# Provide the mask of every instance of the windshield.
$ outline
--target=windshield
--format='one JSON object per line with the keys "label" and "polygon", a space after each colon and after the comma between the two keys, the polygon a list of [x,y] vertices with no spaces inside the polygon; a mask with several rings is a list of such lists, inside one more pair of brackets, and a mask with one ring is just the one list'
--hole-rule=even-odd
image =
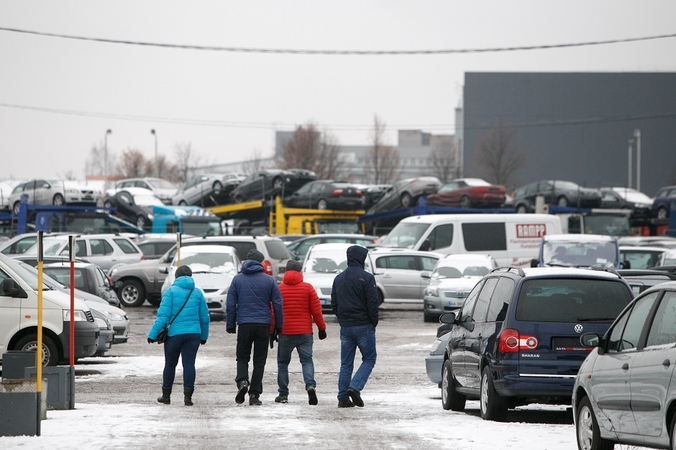
{"label": "windshield", "polygon": [[[227,253],[200,253],[181,257],[181,265],[189,265],[193,273],[235,273],[235,262],[233,256]],[[177,261],[175,258],[172,264],[174,268],[177,266]]]}
{"label": "windshield", "polygon": [[223,235],[220,220],[207,222],[202,220],[198,221],[191,221],[189,217],[183,217],[182,222],[183,234],[198,236],[219,236]]}
{"label": "windshield", "polygon": [[[346,249],[342,248],[341,249],[311,250],[302,270],[306,273],[329,273],[336,274],[341,272],[347,268],[347,262]],[[371,267],[370,258],[367,256],[365,263],[365,271],[372,272]]]}
{"label": "windshield", "polygon": [[[0,254],[0,259],[19,277],[32,289],[37,292],[38,288],[38,282],[37,273],[32,272],[21,264],[20,262],[6,256]],[[51,290],[52,288],[47,284],[43,280],[43,290]]]}
{"label": "windshield", "polygon": [[170,182],[166,180],[162,179],[152,179],[151,181],[150,179],[150,184],[155,187],[163,189],[176,189],[176,187]]}
{"label": "windshield", "polygon": [[[51,256],[58,255],[65,244],[67,249],[68,236],[64,235],[59,237],[49,237],[43,239],[43,256]],[[23,254],[27,255],[37,255],[38,249],[37,243],[31,247]]]}
{"label": "windshield", "polygon": [[617,267],[618,250],[617,243],[606,241],[590,242],[568,241],[545,241],[543,245],[543,260],[545,265],[550,266],[589,267],[597,266],[612,267]]}
{"label": "windshield", "polygon": [[629,219],[628,215],[588,215],[584,217],[586,234],[600,234],[614,236],[629,236],[631,233]]}
{"label": "windshield", "polygon": [[483,276],[489,273],[493,268],[488,263],[484,263],[477,261],[454,261],[451,263],[443,263],[443,265],[438,265],[431,276],[434,278],[442,279],[449,278],[459,278],[465,276]]}
{"label": "windshield", "polygon": [[430,224],[422,223],[405,223],[399,222],[392,230],[378,245],[382,247],[405,248],[413,248],[430,226]]}

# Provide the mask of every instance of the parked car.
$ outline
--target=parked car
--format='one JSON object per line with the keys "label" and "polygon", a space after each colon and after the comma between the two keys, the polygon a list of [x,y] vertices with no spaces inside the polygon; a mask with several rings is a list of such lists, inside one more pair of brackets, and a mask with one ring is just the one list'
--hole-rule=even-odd
{"label": "parked car", "polygon": [[444,356],[450,335],[447,330],[446,332],[438,336],[432,345],[428,356],[425,358],[426,372],[429,379],[440,388],[442,388],[442,369],[444,360]]}
{"label": "parked car", "polygon": [[437,177],[418,177],[416,178],[408,178],[400,181],[392,185],[382,196],[379,201],[368,210],[368,214],[373,214],[377,212],[392,210],[398,208],[408,208],[416,205],[419,198],[424,195],[428,195],[436,192],[442,184]]}
{"label": "parked car", "polygon": [[153,207],[164,205],[163,201],[150,190],[142,188],[128,188],[106,194],[103,204],[106,208],[116,208],[115,213],[119,216],[135,225],[137,228],[148,231],[151,229],[153,218]]}
{"label": "parked car", "polygon": [[615,443],[662,448],[674,448],[676,433],[676,417],[673,406],[676,395],[676,385],[673,381],[676,356],[676,281],[659,284],[643,292],[616,319],[606,333],[591,330],[581,335],[579,346],[594,347],[580,367],[575,378],[572,401],[577,444],[579,449],[611,449]]}
{"label": "parked car", "polygon": [[635,296],[638,295],[647,289],[658,284],[674,280],[676,280],[676,273],[652,269],[620,269],[617,273],[621,276],[629,283]]}
{"label": "parked car", "polygon": [[[92,234],[90,235],[77,235],[75,243],[75,257],[84,259],[99,266],[105,272],[115,265],[122,263],[131,263],[140,261],[143,255],[140,249],[127,237],[114,234]],[[43,256],[54,256],[59,255],[68,257],[69,252],[68,245],[69,235],[49,236],[43,239]],[[37,256],[37,245],[34,245],[23,254],[27,256]]]}
{"label": "parked car", "polygon": [[332,234],[321,234],[305,236],[286,245],[293,258],[300,261],[303,261],[309,249],[316,244],[325,243],[349,243],[362,245],[366,247],[373,246],[377,240],[377,236],[370,235],[356,234],[330,233]]}
{"label": "parked car", "polygon": [[574,267],[583,268],[600,267],[618,269],[624,267],[620,254],[618,240],[612,236],[589,234],[548,234],[542,237],[538,258],[530,262],[532,267]]}
{"label": "parked car", "polygon": [[[0,253],[10,256],[18,255],[22,254],[32,247],[37,242],[38,236],[38,232],[27,233],[19,234],[6,241],[2,242],[0,245]],[[43,233],[43,238],[58,235],[66,235],[69,233]]]}
{"label": "parked car", "polygon": [[657,247],[676,248],[676,238],[665,236],[626,236],[624,237],[619,237],[618,241],[621,246],[646,246]]}
{"label": "parked car", "polygon": [[120,180],[115,183],[115,190],[118,191],[130,188],[142,188],[152,191],[156,197],[160,198],[163,203],[168,205],[172,204],[172,197],[177,193],[177,186],[170,181],[159,178],[146,177],[144,178],[132,178]]}
{"label": "parked car", "polygon": [[676,185],[661,187],[655,195],[652,206],[652,212],[653,216],[659,219],[665,219],[669,217],[671,210],[671,204],[676,201]]}
{"label": "parked car", "polygon": [[620,246],[619,248],[621,261],[623,262],[625,268],[632,269],[650,269],[659,266],[663,266],[676,265],[676,250],[665,247],[639,246]]}
{"label": "parked car", "polygon": [[289,169],[285,170],[275,169],[265,169],[256,171],[249,175],[231,192],[231,196],[235,203],[252,200],[260,200],[272,195],[279,193],[283,197],[287,197],[307,183],[316,180],[316,174],[312,171],[301,169]]}
{"label": "parked car", "polygon": [[505,186],[492,184],[482,179],[476,178],[462,178],[460,179],[452,180],[440,187],[436,193],[431,194],[427,197],[428,205],[435,206],[448,206],[452,207],[457,206],[464,208],[479,207],[498,207],[504,203],[506,198],[506,190]]}
{"label": "parked car", "polygon": [[423,292],[423,316],[425,322],[437,322],[442,312],[455,310],[461,308],[466,297],[483,276],[499,266],[492,256],[485,254],[451,254],[439,259],[430,276],[429,281]]}
{"label": "parked car", "polygon": [[210,197],[227,198],[233,190],[247,177],[242,174],[232,172],[230,173],[208,173],[196,175],[190,179],[181,187],[180,187],[172,198],[171,203],[175,205],[195,205],[204,206],[208,204],[217,204],[217,200]]}
{"label": "parked car", "polygon": [[504,421],[509,409],[532,403],[570,404],[575,375],[589,351],[579,343],[579,335],[584,332],[604,333],[615,318],[631,301],[633,296],[630,286],[618,275],[604,271],[585,269],[553,268],[521,268],[510,267],[495,269],[481,280],[470,293],[459,311],[442,313],[440,322],[452,324],[442,372],[442,405],[445,410],[464,411],[466,399],[479,400],[481,418],[485,420]]}
{"label": "parked car", "polygon": [[602,194],[601,208],[626,209],[631,210],[631,219],[648,218],[652,216],[652,208],[653,200],[645,194],[634,189],[621,187],[604,187],[600,188]]}
{"label": "parked car", "polygon": [[97,350],[93,356],[102,356],[111,349],[114,339],[114,332],[111,321],[105,313],[96,309],[96,308],[90,306],[90,310],[95,322],[99,327],[99,336]]}
{"label": "parked car", "polygon": [[[225,320],[226,310],[226,301],[227,293],[233,278],[241,268],[241,263],[234,248],[229,246],[221,245],[200,245],[181,248],[180,265],[190,266],[196,289],[201,289],[206,299],[211,321],[220,320]],[[173,259],[169,267],[168,274],[164,281],[161,289],[162,293],[174,283],[176,270],[179,266],[178,253]]]}
{"label": "parked car", "polygon": [[[75,288],[95,295],[105,300],[109,303],[115,306],[119,306],[119,300],[108,276],[96,264],[84,262],[73,263],[74,286]],[[70,262],[57,262],[55,263],[43,264],[43,272],[55,279],[64,285],[70,288],[70,276],[71,268]]]}
{"label": "parked car", "polygon": [[[143,253],[145,260],[158,259],[177,244],[177,236],[173,233],[148,233],[138,237],[135,243]],[[192,237],[193,236],[182,234],[182,238]]]}
{"label": "parked car", "polygon": [[[168,273],[170,265],[178,249],[174,246],[164,255],[160,259],[137,262],[133,264],[119,265],[112,268],[109,274],[117,290],[118,296],[123,306],[141,306],[146,300],[153,305],[159,305],[161,298],[161,288]],[[283,275],[286,263],[292,256],[279,238],[267,236],[210,236],[201,238],[185,238],[182,242],[182,250],[187,247],[195,245],[221,245],[230,246],[236,249],[239,260],[244,261],[249,251],[254,248],[264,254],[263,266],[266,273],[272,276],[279,282]]]}
{"label": "parked car", "polygon": [[602,195],[600,190],[592,188],[588,188],[582,187],[575,183],[569,181],[555,180],[540,180],[520,187],[514,191],[513,205],[517,213],[531,213],[535,211],[536,196],[544,196],[544,204],[550,204],[562,207],[572,207],[591,208],[600,207]]}
{"label": "parked car", "polygon": [[362,194],[364,198],[364,209],[368,210],[379,201],[382,197],[392,186],[391,184],[356,184],[355,186],[362,191]]}
{"label": "parked car", "polygon": [[359,210],[364,208],[364,198],[361,190],[354,185],[345,181],[323,180],[316,180],[307,183],[285,199],[286,207],[307,208],[315,208],[321,210]]}
{"label": "parked car", "polygon": [[428,283],[429,279],[422,276],[424,272],[431,273],[438,261],[443,255],[438,253],[399,249],[374,249],[369,252],[375,268],[374,273],[377,282],[379,303],[423,303],[423,292]]}
{"label": "parked car", "polygon": [[23,183],[25,181],[17,180],[5,180],[0,182],[0,211],[7,210],[11,210],[10,196],[16,186]]}
{"label": "parked car", "polygon": [[9,198],[9,204],[12,205],[12,210],[15,215],[19,213],[19,209],[20,199],[23,194],[27,194],[28,198],[27,203],[37,205],[49,205],[62,206],[67,204],[72,205],[88,205],[95,206],[100,196],[100,194],[96,188],[84,185],[75,181],[36,179],[16,185]]}

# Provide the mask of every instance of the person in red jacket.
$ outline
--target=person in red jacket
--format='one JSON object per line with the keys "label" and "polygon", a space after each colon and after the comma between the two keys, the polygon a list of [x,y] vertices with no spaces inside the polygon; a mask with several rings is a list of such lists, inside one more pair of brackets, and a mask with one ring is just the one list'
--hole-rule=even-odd
{"label": "person in red jacket", "polygon": [[302,368],[302,372],[310,405],[317,405],[316,383],[314,379],[313,346],[313,320],[318,328],[318,336],[320,340],[327,338],[326,325],[322,313],[322,309],[316,291],[312,285],[303,281],[302,266],[298,261],[291,260],[287,263],[282,282],[279,286],[283,300],[283,310],[284,318],[282,331],[278,338],[278,390],[279,394],[274,401],[278,403],[288,403],[289,385],[288,368],[293,350],[297,350]]}

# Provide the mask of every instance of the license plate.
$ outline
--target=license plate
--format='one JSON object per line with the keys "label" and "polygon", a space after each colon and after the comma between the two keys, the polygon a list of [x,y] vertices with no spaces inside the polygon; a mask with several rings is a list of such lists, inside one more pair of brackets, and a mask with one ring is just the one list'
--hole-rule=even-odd
{"label": "license plate", "polygon": [[330,299],[324,298],[322,298],[320,299],[322,304],[325,305],[329,305],[330,303]]}

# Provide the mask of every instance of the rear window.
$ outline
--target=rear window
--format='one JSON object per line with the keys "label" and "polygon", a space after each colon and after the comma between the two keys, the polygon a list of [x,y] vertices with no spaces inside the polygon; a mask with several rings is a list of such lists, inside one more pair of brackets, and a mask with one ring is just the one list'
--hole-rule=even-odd
{"label": "rear window", "polygon": [[287,248],[281,240],[272,239],[265,241],[265,245],[268,253],[272,259],[282,260],[292,258]]}
{"label": "rear window", "polygon": [[139,250],[129,241],[125,239],[121,239],[117,238],[119,239],[114,239],[114,241],[125,254],[134,254],[139,253]]}
{"label": "rear window", "polygon": [[565,322],[583,322],[587,321],[602,322],[612,322],[629,303],[632,299],[632,294],[623,283],[611,280],[589,279],[535,279],[525,281],[521,287],[516,308],[516,319],[520,321]]}

